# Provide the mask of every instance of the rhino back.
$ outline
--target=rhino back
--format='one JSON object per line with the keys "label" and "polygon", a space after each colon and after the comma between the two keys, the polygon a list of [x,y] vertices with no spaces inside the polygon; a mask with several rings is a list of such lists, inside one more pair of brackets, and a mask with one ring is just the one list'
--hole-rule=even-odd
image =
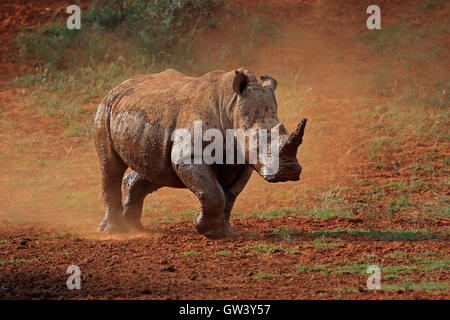
{"label": "rhino back", "polygon": [[127,165],[151,182],[172,187],[182,187],[183,185],[173,170],[171,162],[171,152],[173,144],[171,139],[172,133],[175,129],[190,129],[196,120],[202,120],[208,127],[215,127],[219,126],[215,105],[217,101],[217,79],[223,72],[212,72],[201,77],[197,78],[188,77],[174,70],[168,70],[162,73],[137,76],[125,81],[110,92],[111,96],[118,97],[110,107],[110,117],[109,121],[111,141],[115,150],[121,157]]}

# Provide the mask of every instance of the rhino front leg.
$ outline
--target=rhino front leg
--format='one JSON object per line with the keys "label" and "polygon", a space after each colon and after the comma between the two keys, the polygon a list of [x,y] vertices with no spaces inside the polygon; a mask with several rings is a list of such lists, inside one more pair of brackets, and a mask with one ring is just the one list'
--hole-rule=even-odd
{"label": "rhino front leg", "polygon": [[231,212],[237,197],[241,192],[244,188],[248,182],[253,172],[253,167],[247,166],[241,169],[235,170],[232,173],[226,172],[222,175],[220,180],[225,194],[225,209],[224,216],[227,229],[233,234],[230,223]]}
{"label": "rhino front leg", "polygon": [[194,223],[198,232],[204,235],[208,238],[214,239],[218,239],[233,235],[228,232],[224,218],[225,202],[225,197],[224,192],[216,177],[215,173],[210,166],[203,164],[180,164],[174,167],[177,174],[186,187],[194,193],[200,201],[201,209],[196,218]]}
{"label": "rhino front leg", "polygon": [[137,172],[133,171],[124,177],[123,182],[123,187],[126,193],[126,197],[125,202],[123,206],[123,211],[124,219],[127,225],[136,230],[143,230],[144,228],[140,222],[142,214],[143,208],[143,204],[146,196],[160,188],[160,186],[158,186],[141,177]]}

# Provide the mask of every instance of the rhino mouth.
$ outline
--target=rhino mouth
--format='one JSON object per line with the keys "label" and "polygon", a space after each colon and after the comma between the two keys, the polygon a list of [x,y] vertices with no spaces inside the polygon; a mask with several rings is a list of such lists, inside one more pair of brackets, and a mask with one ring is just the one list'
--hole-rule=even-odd
{"label": "rhino mouth", "polygon": [[290,181],[298,181],[300,180],[300,176],[284,177],[278,177],[275,175],[269,175],[264,177],[265,180],[271,183],[285,182]]}
{"label": "rhino mouth", "polygon": [[289,161],[289,164],[287,164],[281,160],[281,168],[277,173],[273,174],[264,174],[264,167],[259,174],[267,181],[271,183],[283,182],[292,181],[299,181],[302,170],[302,167],[298,163],[296,159],[293,161]]}

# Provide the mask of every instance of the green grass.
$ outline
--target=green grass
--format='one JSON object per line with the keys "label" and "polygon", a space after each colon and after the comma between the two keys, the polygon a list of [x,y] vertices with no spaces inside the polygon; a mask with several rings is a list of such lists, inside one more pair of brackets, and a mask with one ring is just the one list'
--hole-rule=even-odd
{"label": "green grass", "polygon": [[61,231],[60,232],[53,234],[44,234],[42,237],[42,238],[47,239],[55,239],[68,237],[73,236],[79,236],[79,234],[78,233],[74,233]]}
{"label": "green grass", "polygon": [[264,219],[277,218],[287,216],[291,216],[295,215],[299,211],[298,210],[291,208],[283,207],[281,208],[273,208],[262,210],[255,210],[248,212],[244,212],[240,214],[237,214],[237,216],[241,216],[245,218],[250,217],[255,217]]}
{"label": "green grass", "polygon": [[12,264],[18,263],[33,262],[38,260],[35,258],[32,259],[14,259],[4,260],[0,259],[0,264],[7,263],[14,263]]}
{"label": "green grass", "polygon": [[332,289],[335,291],[352,292],[358,292],[358,289],[353,287],[343,286],[339,287],[336,287]]}
{"label": "green grass", "polygon": [[230,251],[220,250],[217,252],[217,255],[224,256],[226,256],[230,254]]}
{"label": "green grass", "polygon": [[373,179],[367,180],[362,179],[358,179],[357,181],[356,179],[356,184],[359,186],[367,186],[372,185],[374,184],[374,180]]}
{"label": "green grass", "polygon": [[[360,126],[364,126],[370,130],[372,134],[364,143],[367,150],[368,159],[377,163],[377,168],[381,170],[384,157],[390,152],[402,149],[407,142],[413,140],[439,142],[450,141],[450,134],[445,128],[450,119],[450,113],[449,109],[443,106],[450,105],[447,95],[441,97],[446,99],[433,101],[421,91],[412,88],[406,93],[400,93],[395,95],[393,100],[381,102],[383,107],[372,109],[369,117],[363,108],[356,115]],[[450,81],[445,88],[441,88],[431,89],[441,93],[450,90]],[[429,166],[425,167],[417,167],[416,170],[424,170],[429,173],[433,172],[433,168]],[[410,91],[412,94],[418,92],[423,94],[419,97],[414,97],[406,98]]]}
{"label": "green grass", "polygon": [[7,244],[8,242],[8,240],[6,239],[0,239],[0,244]]}
{"label": "green grass", "polygon": [[366,236],[374,240],[397,241],[416,241],[426,239],[437,239],[438,235],[427,230],[403,230],[395,231],[373,230],[348,230],[347,233],[351,235],[358,236]]}
{"label": "green grass", "polygon": [[414,241],[438,239],[443,235],[441,234],[419,229],[399,230],[385,230],[363,229],[341,229],[323,230],[310,233],[307,233],[294,230],[282,230],[274,229],[271,234],[279,236],[286,240],[293,241],[297,240],[301,236],[316,237],[320,238],[315,241],[315,245],[319,247],[326,247],[328,246],[332,247],[341,245],[341,238],[335,239],[336,237],[351,236],[362,238],[366,237],[372,240],[391,241]]}
{"label": "green grass", "polygon": [[328,265],[302,265],[298,264],[294,266],[298,272],[311,272],[324,271],[328,270]]}
{"label": "green grass", "polygon": [[[450,89],[450,80],[447,74],[440,72],[445,65],[445,48],[441,45],[450,30],[450,23],[426,23],[421,20],[433,19],[439,10],[431,10],[449,5],[447,1],[433,0],[419,3],[418,7],[421,14],[414,17],[406,15],[399,21],[375,31],[366,31],[355,36],[356,45],[366,52],[361,55],[363,61],[370,60],[373,67],[369,70],[363,66],[354,66],[363,79],[365,94],[357,100],[358,106],[354,122],[356,126],[366,128],[368,135],[363,143],[367,151],[367,158],[374,163],[372,169],[379,170],[392,169],[399,171],[405,167],[401,162],[397,165],[391,162],[393,156],[401,161],[410,159],[402,152],[412,148],[420,142],[441,145],[450,142],[450,133],[447,129],[450,118],[450,97],[448,93]],[[401,198],[393,201],[385,207],[386,215],[393,217],[400,211],[409,207],[408,200]],[[432,163],[420,163],[413,170],[426,173],[427,181],[433,180],[433,175],[436,171],[436,166]],[[428,78],[423,75],[431,73],[435,76]],[[445,171],[445,167],[439,170]]]}
{"label": "green grass", "polygon": [[286,241],[295,241],[297,238],[300,233],[301,235],[301,233],[295,230],[282,230],[274,229],[271,234],[275,235],[280,236]]}
{"label": "green grass", "polygon": [[421,270],[426,271],[424,272],[437,270],[444,271],[450,271],[450,259],[431,259],[427,257],[417,256],[413,257],[410,261],[413,263],[420,264],[421,266]]}
{"label": "green grass", "polygon": [[329,190],[322,193],[319,198],[321,204],[313,206],[313,208],[307,212],[307,215],[317,219],[326,219],[332,217],[338,217],[351,218],[354,216],[351,212],[352,206],[349,201],[344,198],[342,190]]}
{"label": "green grass", "polygon": [[343,246],[343,243],[341,239],[337,238],[328,238],[324,236],[322,236],[314,242],[314,246],[316,247],[323,248],[332,248],[340,246]]}
{"label": "green grass", "polygon": [[386,210],[390,216],[391,218],[395,218],[397,212],[400,210],[407,208],[411,208],[413,206],[411,206],[409,198],[403,194],[400,194],[396,200],[392,202],[391,202],[387,205]]}
{"label": "green grass", "polygon": [[450,216],[450,197],[446,195],[443,195],[439,197],[434,201],[428,201],[424,204],[420,206],[420,209],[427,213],[431,218],[435,218],[444,217],[449,218]]}
{"label": "green grass", "polygon": [[[450,212],[450,203],[448,195],[438,195],[444,193],[448,186],[448,182],[436,179],[430,176],[411,174],[408,181],[395,181],[382,185],[374,182],[370,189],[366,189],[362,195],[358,193],[358,197],[365,201],[367,209],[374,208],[373,212],[380,216],[388,218],[395,218],[404,211],[413,209],[418,211],[427,213],[427,217],[431,218],[442,217],[448,217]],[[433,199],[427,200],[424,204],[412,199],[417,199],[416,194],[420,194],[429,190],[434,194]]]}
{"label": "green grass", "polygon": [[437,239],[439,236],[439,234],[431,232],[427,230],[384,230],[362,229],[348,229],[344,230],[340,229],[336,229],[332,230],[324,230],[308,234],[316,237],[329,236],[327,237],[335,236],[349,235],[357,237],[367,237],[372,240],[393,241],[416,241],[433,239]]}
{"label": "green grass", "polygon": [[[353,218],[352,210],[354,210],[356,205],[349,202],[344,196],[346,189],[341,189],[333,188],[326,191],[319,190],[317,193],[317,200],[315,205],[303,206],[301,202],[299,203],[297,208],[286,207],[274,208],[263,210],[255,210],[248,212],[238,213],[234,213],[234,217],[240,217],[245,218],[249,217],[266,218],[276,218],[301,214],[310,218],[317,219],[326,219],[332,217],[336,217]],[[296,198],[302,195],[294,195],[290,192],[286,191],[280,193],[286,197],[292,197]],[[286,239],[289,237],[287,234]]]}
{"label": "green grass", "polygon": [[413,47],[424,52],[425,50],[422,43],[424,39],[435,38],[449,30],[450,25],[446,24],[417,25],[420,20],[419,16],[415,19],[406,19],[398,23],[375,30],[366,31],[357,35],[355,39],[363,42],[369,45],[370,49],[374,52],[378,53],[386,51],[391,51],[403,46]]}
{"label": "green grass", "polygon": [[[420,271],[427,272],[446,271],[450,271],[450,263],[449,259],[445,259],[441,260],[437,259],[428,259],[425,258],[413,261],[409,264],[405,265],[380,265],[381,272],[386,275],[387,279],[394,279],[403,273],[412,273]],[[346,261],[346,265],[338,266],[330,264],[313,265],[305,264],[299,264],[295,265],[296,272],[318,272],[322,275],[360,274],[362,275],[366,275],[367,268],[373,263],[360,263],[352,261]]]}
{"label": "green grass", "polygon": [[277,275],[269,273],[262,272],[258,272],[253,278],[256,280],[260,279],[264,279],[273,280],[279,278],[279,275]]}
{"label": "green grass", "polygon": [[387,255],[387,257],[391,257],[395,258],[400,257],[404,258],[408,256],[407,255],[406,252],[400,251],[394,251],[394,252]]}
{"label": "green grass", "polygon": [[192,251],[193,250],[189,251],[183,252],[184,257],[185,256],[198,255],[199,253],[200,252]]}
{"label": "green grass", "polygon": [[192,209],[187,209],[185,210],[177,213],[177,215],[178,217],[184,220],[192,220],[196,215],[196,211]]}
{"label": "green grass", "polygon": [[433,282],[413,283],[391,284],[382,284],[381,286],[381,290],[390,291],[396,291],[403,290],[401,291],[414,290],[443,290],[447,291],[450,290],[450,283],[445,281],[443,282]]}
{"label": "green grass", "polygon": [[[281,18],[272,17],[268,19],[263,16],[252,13],[245,10],[237,10],[231,7],[227,7],[226,10],[231,14],[239,17],[242,22],[239,26],[232,27],[235,32],[235,40],[231,43],[225,43],[223,47],[223,55],[221,60],[226,60],[231,58],[241,60],[245,66],[257,59],[257,48],[265,42],[269,41],[273,42],[278,40],[282,36],[281,29]],[[217,57],[209,57],[213,60],[217,60]]]}
{"label": "green grass", "polygon": [[419,253],[420,255],[429,256],[434,256],[439,254],[440,253],[436,251],[424,250]]}
{"label": "green grass", "polygon": [[[450,283],[446,282],[425,282],[421,283],[413,283],[391,284],[381,284],[381,290],[390,291],[397,291],[418,290],[429,291],[444,290],[446,291],[450,289]],[[360,291],[357,288],[344,286],[342,287],[337,287],[332,290],[338,291],[351,292],[356,292]]]}
{"label": "green grass", "polygon": [[261,212],[256,215],[257,217],[266,218],[275,218],[287,216],[294,215],[296,214],[296,210],[291,208],[271,208],[273,209],[269,209],[261,211]]}

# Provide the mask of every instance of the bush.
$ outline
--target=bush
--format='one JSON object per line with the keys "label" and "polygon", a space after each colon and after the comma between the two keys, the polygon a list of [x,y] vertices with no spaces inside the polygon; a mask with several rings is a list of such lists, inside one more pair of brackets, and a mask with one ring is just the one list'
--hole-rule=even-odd
{"label": "bush", "polygon": [[143,55],[153,61],[160,59],[168,60],[174,52],[178,43],[185,41],[190,32],[189,26],[193,27],[195,32],[195,24],[198,19],[208,14],[213,7],[217,5],[213,0],[117,0],[113,1],[95,0],[82,16],[81,30],[68,30],[65,25],[65,21],[61,21],[54,25],[38,29],[29,28],[22,31],[16,40],[17,45],[24,57],[28,59],[34,64],[51,70],[83,65],[95,65],[105,61],[105,55],[108,61],[113,61],[123,54],[130,56]]}
{"label": "bush", "polygon": [[69,136],[89,134],[92,119],[92,115],[81,112],[81,105],[92,99],[101,97],[111,88],[132,75],[146,73],[158,72],[168,67],[176,68],[177,66],[190,67],[194,51],[191,40],[201,19],[206,17],[212,8],[217,5],[213,0],[95,0],[82,15],[81,30],[67,30],[64,20],[38,29],[30,28],[23,29],[16,39],[16,43],[23,57],[33,65],[35,72],[19,78],[18,82],[25,84],[32,93],[23,97],[24,106],[35,108],[39,114],[44,112],[51,116],[59,117],[67,127],[64,135]]}

